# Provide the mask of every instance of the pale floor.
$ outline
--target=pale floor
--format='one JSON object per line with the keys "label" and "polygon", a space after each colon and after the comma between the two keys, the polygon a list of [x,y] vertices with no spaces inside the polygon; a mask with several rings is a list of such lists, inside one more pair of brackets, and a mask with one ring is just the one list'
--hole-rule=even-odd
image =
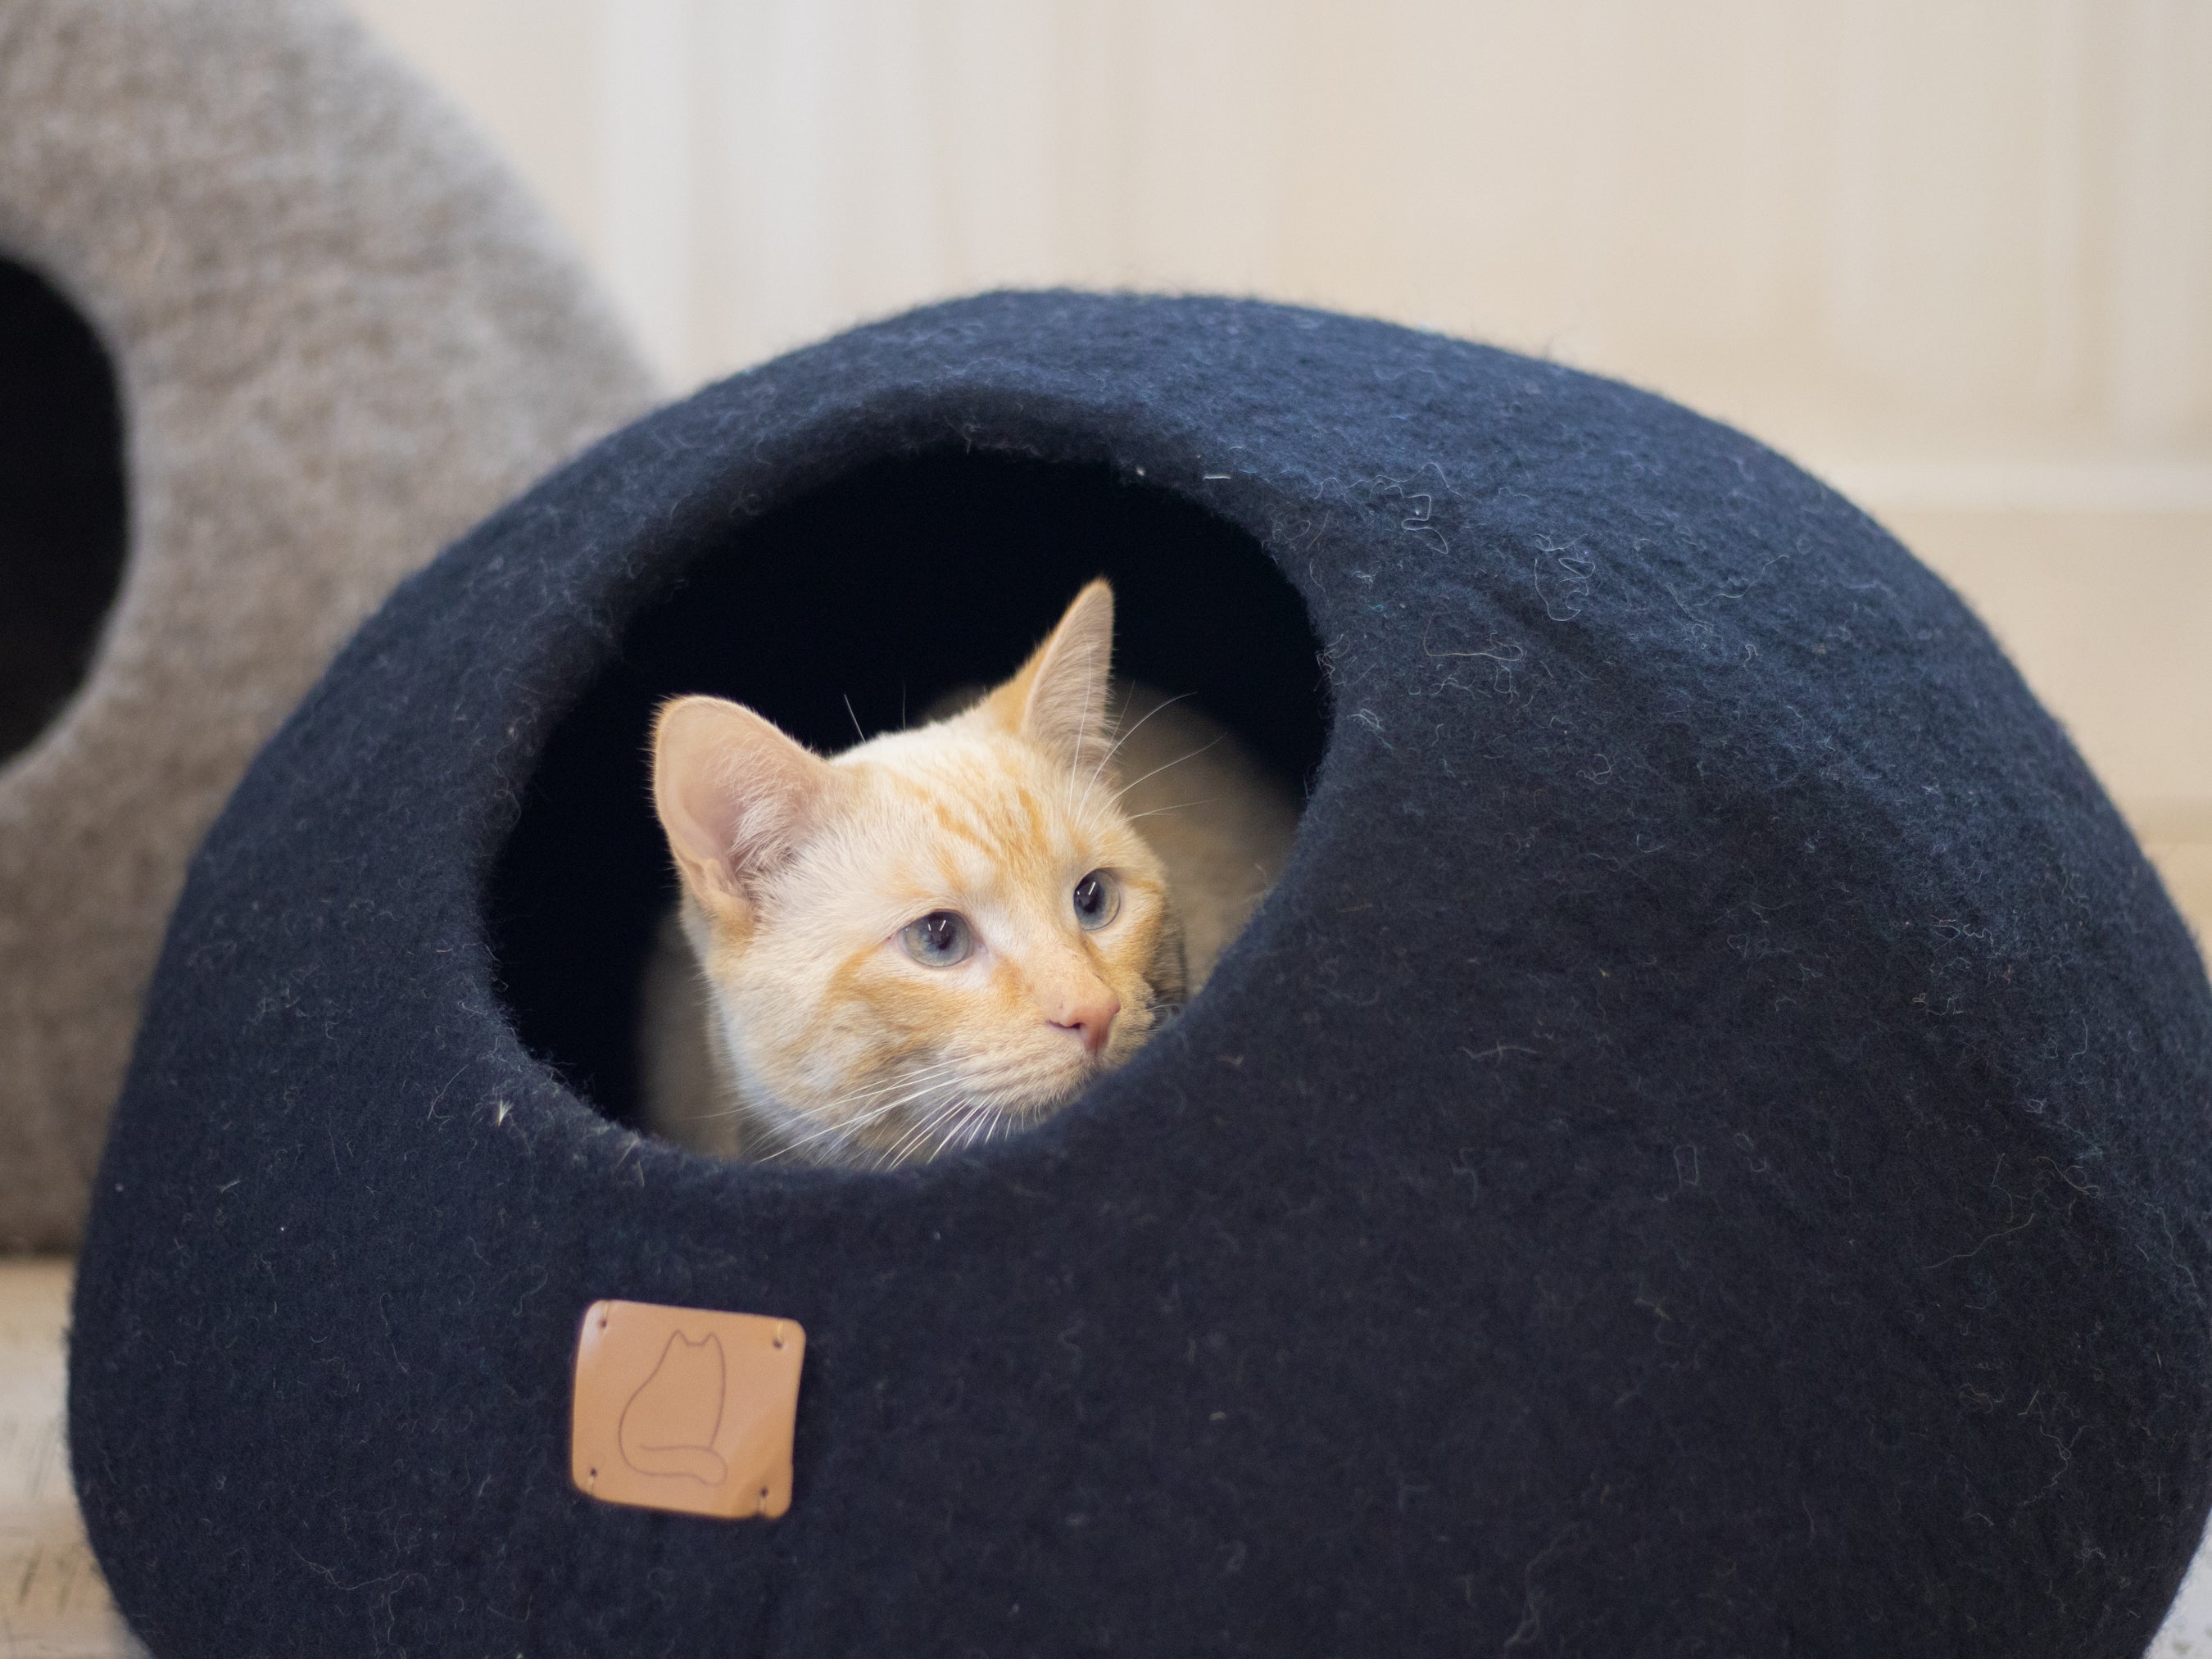
{"label": "pale floor", "polygon": [[[64,1346],[70,1269],[61,1261],[0,1262],[0,1659],[145,1659],[145,1651],[120,1626],[88,1549],[70,1486],[64,1431]],[[2212,1659],[2212,1550],[2200,1557],[2146,1659]]]}
{"label": "pale floor", "polygon": [[64,1431],[64,1339],[70,1273],[66,1262],[0,1263],[0,1659],[106,1659],[106,1656],[142,1656],[144,1650],[122,1629],[85,1540],[70,1486]]}

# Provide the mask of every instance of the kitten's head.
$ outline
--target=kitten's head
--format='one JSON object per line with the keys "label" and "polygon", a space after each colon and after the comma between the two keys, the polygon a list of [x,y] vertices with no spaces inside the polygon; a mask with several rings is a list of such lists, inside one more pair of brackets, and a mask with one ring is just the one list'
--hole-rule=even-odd
{"label": "kitten's head", "polygon": [[768,1148],[815,1161],[884,1166],[931,1157],[1049,1115],[1100,1073],[1126,1060],[1184,993],[1182,940],[1160,862],[1118,809],[1107,704],[1114,601],[1103,580],[1090,584],[1018,673],[964,712],[921,728],[878,737],[829,760],[812,754],[748,708],[715,698],[688,696],[663,707],[653,740],[655,803],[683,882],[684,925],[712,993],[708,1012],[719,1057]]}

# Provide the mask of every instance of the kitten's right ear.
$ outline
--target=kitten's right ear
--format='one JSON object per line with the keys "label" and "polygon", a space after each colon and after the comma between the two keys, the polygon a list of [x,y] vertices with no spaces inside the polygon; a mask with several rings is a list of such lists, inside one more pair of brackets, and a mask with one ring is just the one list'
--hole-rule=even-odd
{"label": "kitten's right ear", "polygon": [[1012,678],[996,690],[988,699],[1006,726],[1035,742],[1066,765],[1097,775],[1110,761],[1113,745],[1107,714],[1115,608],[1111,587],[1103,578],[1093,580],[1079,592],[1053,631]]}
{"label": "kitten's right ear", "polygon": [[654,732],[654,805],[686,888],[709,914],[734,923],[749,917],[750,882],[794,853],[815,820],[832,777],[831,767],[747,707],[715,697],[690,695],[664,704]]}

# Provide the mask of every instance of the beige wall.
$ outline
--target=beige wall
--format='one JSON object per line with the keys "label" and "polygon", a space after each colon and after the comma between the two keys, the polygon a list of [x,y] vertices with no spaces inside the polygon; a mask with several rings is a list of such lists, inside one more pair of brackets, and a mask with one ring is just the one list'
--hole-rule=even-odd
{"label": "beige wall", "polygon": [[2212,925],[2212,4],[2203,0],[355,0],[375,27],[474,112],[565,221],[668,373],[688,384],[915,301],[1003,283],[1070,283],[1249,291],[1387,316],[1548,354],[1646,384],[1746,427],[1850,489],[1963,590],[2007,641],[2146,834],[2201,925]]}

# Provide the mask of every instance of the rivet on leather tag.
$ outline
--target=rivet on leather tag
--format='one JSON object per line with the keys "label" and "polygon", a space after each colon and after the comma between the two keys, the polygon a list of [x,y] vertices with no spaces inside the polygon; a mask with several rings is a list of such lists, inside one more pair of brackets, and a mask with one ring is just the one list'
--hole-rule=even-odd
{"label": "rivet on leather tag", "polygon": [[572,1479],[580,1491],[610,1503],[726,1518],[781,1516],[792,1502],[793,1431],[805,1332],[796,1322],[759,1316],[605,1299],[587,1308],[580,1330],[572,1404]]}

